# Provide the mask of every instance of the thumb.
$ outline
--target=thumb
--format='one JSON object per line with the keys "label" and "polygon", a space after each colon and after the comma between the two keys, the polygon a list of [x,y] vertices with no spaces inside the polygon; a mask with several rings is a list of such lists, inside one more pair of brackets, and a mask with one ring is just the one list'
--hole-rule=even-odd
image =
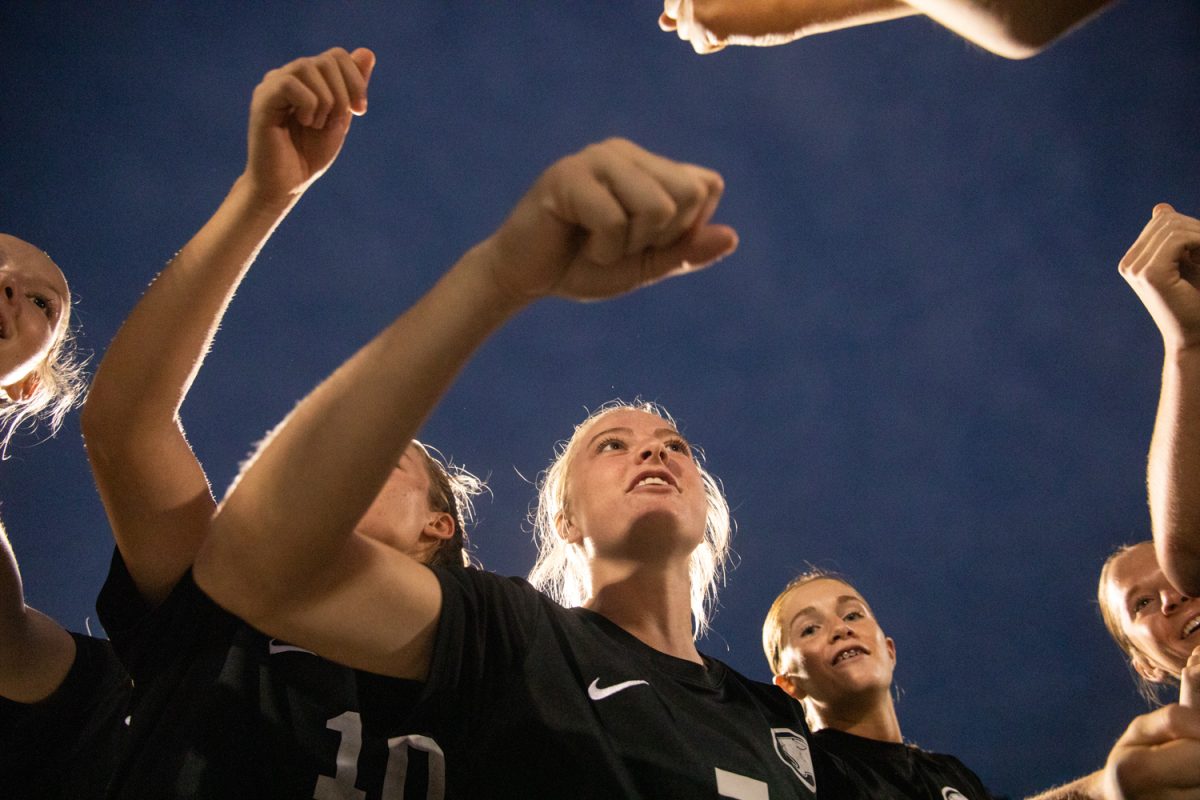
{"label": "thumb", "polygon": [[667,248],[651,252],[644,265],[644,279],[649,283],[665,278],[700,270],[710,266],[736,250],[739,241],[735,229],[725,225],[705,225],[694,229],[683,239]]}
{"label": "thumb", "polygon": [[[363,78],[364,84],[369,84],[370,79],[376,64],[376,57],[373,51],[364,47],[359,47],[350,54],[350,58],[358,68]],[[354,113],[361,115],[365,113],[367,109],[367,101],[365,95],[361,102],[361,107],[354,109]]]}

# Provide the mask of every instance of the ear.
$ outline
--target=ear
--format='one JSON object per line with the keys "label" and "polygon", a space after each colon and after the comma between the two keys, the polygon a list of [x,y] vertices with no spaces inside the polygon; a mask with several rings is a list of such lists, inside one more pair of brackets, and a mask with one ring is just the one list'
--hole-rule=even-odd
{"label": "ear", "polygon": [[1152,683],[1162,683],[1166,681],[1167,677],[1167,671],[1158,666],[1153,664],[1147,659],[1139,653],[1135,653],[1131,658],[1131,662],[1135,672],[1144,679]]}
{"label": "ear", "polygon": [[423,529],[422,533],[438,540],[448,540],[454,535],[456,528],[455,520],[452,515],[447,512],[435,512],[427,522]]}
{"label": "ear", "polygon": [[564,509],[557,514],[555,518],[555,528],[561,538],[568,543],[577,544],[582,539],[582,535]]}
{"label": "ear", "polygon": [[894,666],[896,663],[896,648],[894,640],[890,637],[885,637],[885,640],[889,655]]}
{"label": "ear", "polygon": [[39,379],[36,373],[31,373],[19,382],[8,386],[0,387],[7,396],[8,399],[13,402],[20,402],[30,399],[39,386]]}
{"label": "ear", "polygon": [[786,675],[775,675],[773,678],[773,683],[791,697],[796,700],[802,702],[806,696],[797,686],[792,676]]}

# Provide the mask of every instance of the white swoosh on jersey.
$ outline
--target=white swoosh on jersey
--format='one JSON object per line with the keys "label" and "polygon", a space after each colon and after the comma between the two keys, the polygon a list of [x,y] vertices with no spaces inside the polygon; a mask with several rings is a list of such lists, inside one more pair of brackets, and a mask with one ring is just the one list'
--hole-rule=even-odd
{"label": "white swoosh on jersey", "polygon": [[599,701],[624,690],[637,685],[648,685],[647,680],[630,680],[610,686],[602,688],[598,686],[598,677],[589,686],[587,691],[590,698],[594,701]]}
{"label": "white swoosh on jersey", "polygon": [[308,654],[316,656],[316,654],[309,650],[295,646],[283,643],[278,643],[277,639],[273,638],[269,640],[268,649],[269,655],[272,655],[287,652],[295,652]]}

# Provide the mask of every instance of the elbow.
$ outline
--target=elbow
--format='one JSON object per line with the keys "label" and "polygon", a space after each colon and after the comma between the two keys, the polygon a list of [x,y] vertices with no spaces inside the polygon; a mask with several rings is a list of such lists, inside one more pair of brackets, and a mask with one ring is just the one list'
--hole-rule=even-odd
{"label": "elbow", "polygon": [[[1155,548],[1160,567],[1171,584],[1182,593],[1190,597],[1200,597],[1200,549],[1177,544],[1171,544],[1156,538]],[[1200,535],[1192,539],[1200,543]]]}
{"label": "elbow", "polygon": [[1054,31],[1027,25],[1014,25],[1011,20],[1001,26],[994,36],[990,38],[985,46],[992,53],[1011,60],[1025,60],[1040,53],[1061,35],[1061,30]]}
{"label": "elbow", "polygon": [[256,559],[218,531],[210,530],[193,563],[193,577],[197,586],[222,608],[256,627],[269,624],[277,607],[275,596],[261,570],[255,569]]}

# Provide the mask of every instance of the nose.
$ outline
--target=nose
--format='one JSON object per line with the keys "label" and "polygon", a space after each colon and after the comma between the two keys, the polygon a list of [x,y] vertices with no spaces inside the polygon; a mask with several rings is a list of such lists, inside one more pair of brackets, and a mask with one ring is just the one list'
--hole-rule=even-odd
{"label": "nose", "polygon": [[843,622],[834,626],[831,630],[831,641],[835,642],[852,637],[855,635],[851,627],[847,624]]}
{"label": "nose", "polygon": [[1184,603],[1190,598],[1180,593],[1172,587],[1168,586],[1161,591],[1161,607],[1162,613],[1167,614],[1173,613]]}
{"label": "nose", "polygon": [[656,459],[661,462],[665,463],[668,457],[669,451],[663,442],[656,439],[644,444],[639,451],[639,462],[652,461]]}

